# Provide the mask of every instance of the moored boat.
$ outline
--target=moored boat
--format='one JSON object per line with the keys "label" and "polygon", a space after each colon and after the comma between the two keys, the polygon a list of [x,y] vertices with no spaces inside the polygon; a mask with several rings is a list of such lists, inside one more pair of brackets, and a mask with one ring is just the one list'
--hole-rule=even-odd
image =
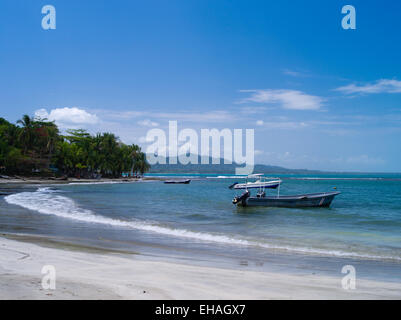
{"label": "moored boat", "polygon": [[[265,178],[264,179],[263,174],[251,174],[253,175],[248,175],[246,178],[246,182],[244,183],[235,183],[233,184],[228,188],[233,189],[256,189],[265,188],[274,189],[278,187],[282,181],[278,178]],[[257,179],[253,182],[249,182],[248,179],[252,179],[253,178]]]}
{"label": "moored boat", "polygon": [[[253,175],[259,180],[251,184],[247,181],[243,184],[244,188],[237,188],[240,189],[245,189],[245,191],[242,195],[234,197],[233,204],[246,207],[260,206],[269,207],[287,207],[291,208],[314,207],[329,207],[335,196],[341,193],[339,192],[329,192],[315,193],[291,195],[280,195],[280,186],[282,181],[276,177],[276,180],[265,181],[261,174]],[[269,188],[277,182],[278,191],[276,196],[266,196],[265,189]],[[249,189],[253,188],[257,188],[258,192],[256,196],[251,196]],[[239,184],[235,184],[231,187],[237,186]],[[259,188],[255,186],[259,184]]]}
{"label": "moored boat", "polygon": [[329,207],[335,196],[341,193],[339,192],[328,192],[320,193],[302,194],[296,195],[274,196],[260,196],[252,197],[248,191],[249,196],[244,196],[246,193],[242,196],[233,198],[233,203],[239,206],[251,207],[253,206],[276,207],[287,207],[291,208],[312,207]]}
{"label": "moored boat", "polygon": [[187,180],[167,180],[163,182],[166,184],[188,184],[192,181],[189,179],[185,179]]}

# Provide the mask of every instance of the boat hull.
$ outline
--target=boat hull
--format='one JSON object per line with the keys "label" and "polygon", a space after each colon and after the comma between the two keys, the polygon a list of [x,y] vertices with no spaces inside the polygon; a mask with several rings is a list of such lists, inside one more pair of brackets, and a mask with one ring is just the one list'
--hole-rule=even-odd
{"label": "boat hull", "polygon": [[189,179],[185,180],[168,180],[164,181],[164,184],[188,184],[192,181]]}
{"label": "boat hull", "polygon": [[252,189],[258,189],[262,188],[269,189],[275,189],[280,185],[281,181],[271,181],[267,182],[261,182],[240,184],[236,184],[232,187],[237,190]]}
{"label": "boat hull", "polygon": [[338,192],[330,192],[328,193],[319,193],[298,195],[286,196],[279,196],[257,197],[250,197],[243,201],[237,203],[238,206],[255,207],[259,206],[268,207],[285,207],[292,208],[315,207],[329,207],[331,203],[336,195],[341,194]]}

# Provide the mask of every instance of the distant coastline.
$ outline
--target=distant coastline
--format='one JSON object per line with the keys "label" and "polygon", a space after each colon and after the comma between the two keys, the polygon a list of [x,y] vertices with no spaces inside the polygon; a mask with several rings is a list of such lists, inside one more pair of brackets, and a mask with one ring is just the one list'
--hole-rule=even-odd
{"label": "distant coastline", "polygon": [[[198,164],[194,164],[190,163],[185,165],[181,164],[169,164],[169,158],[164,159],[166,164],[153,164],[147,173],[154,174],[176,174],[180,173],[185,174],[212,174],[235,175],[235,170],[239,165],[235,163],[229,164],[224,164],[224,159],[214,159],[210,157],[206,158],[206,160],[202,157],[198,156]],[[401,175],[401,172],[374,172],[352,171],[331,171],[307,169],[294,169],[271,165],[261,164],[255,164],[254,169],[254,173],[273,174],[291,174],[310,175],[314,174],[321,175],[336,175],[340,174],[347,175]],[[201,164],[202,159],[208,164]],[[213,162],[219,164],[212,164]]]}

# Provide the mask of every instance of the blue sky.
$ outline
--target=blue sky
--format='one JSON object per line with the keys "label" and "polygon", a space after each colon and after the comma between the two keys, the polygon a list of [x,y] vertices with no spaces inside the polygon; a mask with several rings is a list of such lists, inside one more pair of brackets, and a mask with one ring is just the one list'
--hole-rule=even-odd
{"label": "blue sky", "polygon": [[[256,162],[290,167],[328,170],[401,172],[401,153],[399,149],[401,134],[401,12],[401,3],[397,1],[231,1],[213,0],[151,1],[1,0],[0,7],[0,115],[14,122],[25,113],[47,115],[63,128],[83,127],[91,131],[113,131],[125,142],[144,145],[144,137],[151,127],[166,128],[169,120],[177,120],[179,128],[244,128],[255,128]],[[41,27],[41,7],[51,3],[56,9],[57,29],[44,31]],[[341,7],[351,3],[356,9],[357,30],[341,29]]]}

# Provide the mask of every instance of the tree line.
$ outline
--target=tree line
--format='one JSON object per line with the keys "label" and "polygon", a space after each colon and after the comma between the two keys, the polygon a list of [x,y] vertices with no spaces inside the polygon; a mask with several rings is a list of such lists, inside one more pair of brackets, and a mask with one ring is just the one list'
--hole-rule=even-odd
{"label": "tree line", "polygon": [[0,173],[7,174],[54,176],[54,175],[86,178],[105,177],[119,177],[124,173],[131,173],[135,176],[147,172],[150,168],[140,147],[134,144],[130,145],[124,144],[112,133],[100,133],[93,135],[82,129],[75,129],[67,130],[66,134],[61,134],[56,124],[46,119],[33,118],[25,114],[15,125],[0,117]]}

